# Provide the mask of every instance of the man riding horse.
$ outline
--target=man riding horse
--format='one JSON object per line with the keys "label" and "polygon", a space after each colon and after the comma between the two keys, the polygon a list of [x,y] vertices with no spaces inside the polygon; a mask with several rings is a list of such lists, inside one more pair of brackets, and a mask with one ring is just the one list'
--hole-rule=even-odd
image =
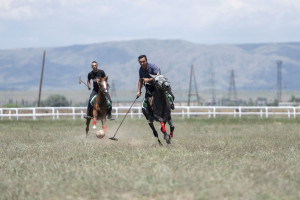
{"label": "man riding horse", "polygon": [[[151,108],[151,102],[155,88],[153,83],[153,79],[150,75],[157,75],[159,72],[159,68],[154,64],[149,63],[148,64],[146,55],[140,55],[138,58],[139,63],[141,67],[140,66],[139,73],[139,77],[137,95],[139,98],[141,95],[141,91],[142,85],[144,85],[146,89],[145,96],[143,104],[146,104],[146,109],[148,116],[148,121],[151,122],[153,121],[153,112]],[[174,104],[173,102],[175,98],[170,89],[168,92],[171,96],[173,98],[169,99],[171,100],[170,106],[171,104],[171,109],[174,109]]]}
{"label": "man riding horse", "polygon": [[[146,55],[142,55],[137,58],[141,66],[139,70],[139,77],[138,86],[137,97],[141,96],[141,89],[143,84],[145,85],[146,91],[144,100],[142,104],[142,110],[154,135],[158,140],[159,144],[162,145],[159,139],[158,134],[153,124],[154,120],[160,122],[161,126],[161,130],[164,136],[164,140],[165,140],[167,144],[170,144],[170,140],[173,136],[173,133],[175,128],[173,125],[171,115],[171,109],[174,109],[174,95],[172,94],[170,85],[166,78],[161,75],[159,69],[156,65],[148,63]],[[167,121],[170,127],[170,135],[167,135],[165,125]]]}
{"label": "man riding horse", "polygon": [[[92,105],[92,101],[94,97],[98,94],[99,88],[98,82],[100,78],[105,78],[106,76],[105,72],[102,70],[98,69],[98,63],[95,61],[94,60],[91,64],[92,69],[93,69],[92,71],[88,73],[87,85],[89,90],[91,90],[91,86],[90,82],[92,79],[93,83],[93,89],[88,102],[87,113],[84,117],[85,118],[93,118],[90,115],[93,108]],[[113,120],[112,113],[111,115],[112,107],[112,101],[110,96],[109,93],[105,93],[107,94],[105,95],[110,104],[107,109],[107,117],[108,119]]]}

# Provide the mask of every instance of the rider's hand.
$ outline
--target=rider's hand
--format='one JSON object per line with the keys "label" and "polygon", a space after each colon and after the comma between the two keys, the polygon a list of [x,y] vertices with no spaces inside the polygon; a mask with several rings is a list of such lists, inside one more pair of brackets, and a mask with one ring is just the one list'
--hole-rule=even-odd
{"label": "rider's hand", "polygon": [[91,87],[88,87],[88,90],[91,90]]}
{"label": "rider's hand", "polygon": [[138,99],[141,95],[141,92],[137,92],[137,97]]}
{"label": "rider's hand", "polygon": [[150,81],[150,78],[144,78],[144,82],[147,83]]}

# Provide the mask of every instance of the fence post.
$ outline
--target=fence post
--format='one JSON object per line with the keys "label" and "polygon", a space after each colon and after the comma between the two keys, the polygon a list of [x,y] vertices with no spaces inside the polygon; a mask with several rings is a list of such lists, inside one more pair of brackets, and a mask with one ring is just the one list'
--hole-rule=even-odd
{"label": "fence post", "polygon": [[59,119],[59,110],[57,110],[57,119]]}
{"label": "fence post", "polygon": [[54,121],[55,119],[55,111],[53,106],[52,108],[52,117]]}
{"label": "fence post", "polygon": [[290,109],[288,107],[288,118],[290,118]]}
{"label": "fence post", "polygon": [[234,118],[236,118],[236,109],[234,109]]}
{"label": "fence post", "polygon": [[83,110],[81,110],[81,119],[83,119]]}
{"label": "fence post", "polygon": [[188,118],[190,118],[190,107],[187,107],[187,110]]}
{"label": "fence post", "polygon": [[75,108],[73,106],[72,110],[73,114],[73,120],[75,120]]}
{"label": "fence post", "polygon": [[19,117],[18,112],[18,108],[15,109],[16,113],[16,118],[18,121]]}
{"label": "fence post", "polygon": [[118,107],[115,108],[116,112],[116,118],[118,118],[118,113],[119,115],[118,111]]}
{"label": "fence post", "polygon": [[182,109],[182,118],[185,118],[184,109]]}
{"label": "fence post", "polygon": [[139,107],[138,109],[138,113],[140,113],[138,115],[140,120],[141,116],[141,107]]}
{"label": "fence post", "polygon": [[33,118],[33,120],[36,120],[36,109],[34,108],[32,108]]}
{"label": "fence post", "polygon": [[208,111],[208,118],[211,118],[211,112],[209,108]]}
{"label": "fence post", "polygon": [[261,108],[260,110],[260,114],[261,118],[263,117],[263,113]]}
{"label": "fence post", "polygon": [[131,118],[133,118],[133,110],[131,108]]}
{"label": "fence post", "polygon": [[296,118],[296,108],[295,107],[293,108],[294,118]]}
{"label": "fence post", "polygon": [[213,117],[216,118],[216,107],[213,107]]}
{"label": "fence post", "polygon": [[1,120],[3,120],[3,109],[1,107],[0,109],[1,113],[0,111],[1,115]]}
{"label": "fence post", "polygon": [[9,110],[9,118],[11,121],[11,110]]}
{"label": "fence post", "polygon": [[266,107],[266,118],[268,118],[268,107]]}

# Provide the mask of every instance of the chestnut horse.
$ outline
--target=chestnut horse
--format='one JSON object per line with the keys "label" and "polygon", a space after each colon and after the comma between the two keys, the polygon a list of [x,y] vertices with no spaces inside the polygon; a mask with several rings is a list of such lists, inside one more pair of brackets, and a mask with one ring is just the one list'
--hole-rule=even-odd
{"label": "chestnut horse", "polygon": [[[92,104],[93,108],[88,114],[93,117],[93,129],[96,129],[96,120],[99,119],[100,119],[102,123],[102,127],[105,133],[106,136],[107,132],[106,122],[107,108],[107,103],[106,96],[105,96],[108,92],[108,88],[107,77],[103,78],[100,78],[98,82],[99,88],[98,94],[93,97],[90,102],[87,102]],[[86,121],[86,137],[87,137],[89,129],[89,125],[91,120],[89,117]]]}

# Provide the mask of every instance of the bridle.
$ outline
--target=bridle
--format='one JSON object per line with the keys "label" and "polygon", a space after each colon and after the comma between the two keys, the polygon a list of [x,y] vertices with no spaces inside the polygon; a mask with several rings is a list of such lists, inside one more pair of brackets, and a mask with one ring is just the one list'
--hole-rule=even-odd
{"label": "bridle", "polygon": [[106,80],[104,79],[100,79],[100,81],[98,83],[99,89],[103,94],[107,94],[109,89],[109,86]]}
{"label": "bridle", "polygon": [[156,75],[158,76],[153,77],[154,79],[156,89],[157,88],[161,90],[162,90],[166,91],[169,90],[170,86],[170,84],[167,80],[167,78],[166,78],[161,75]]}

